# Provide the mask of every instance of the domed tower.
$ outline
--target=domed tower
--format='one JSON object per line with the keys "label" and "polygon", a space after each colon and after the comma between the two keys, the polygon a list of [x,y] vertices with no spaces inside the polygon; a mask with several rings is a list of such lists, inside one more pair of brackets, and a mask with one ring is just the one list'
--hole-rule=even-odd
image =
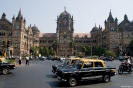
{"label": "domed tower", "polygon": [[65,11],[61,13],[59,17],[57,15],[57,27],[56,31],[57,37],[57,41],[59,42],[58,55],[63,56],[72,55],[73,51],[72,53],[72,47],[71,49],[70,44],[73,40],[73,35],[74,31],[73,24],[73,15],[71,18],[71,16],[66,10],[66,9],[63,10]]}
{"label": "domed tower", "polygon": [[94,47],[97,43],[97,37],[99,28],[98,27],[97,28],[95,23],[95,26],[96,27],[93,27],[90,33],[91,33],[91,42]]}
{"label": "domed tower", "polygon": [[34,26],[31,28],[33,33],[33,41],[35,45],[35,46],[39,46],[39,34],[40,32],[37,26],[36,27],[34,23]]}

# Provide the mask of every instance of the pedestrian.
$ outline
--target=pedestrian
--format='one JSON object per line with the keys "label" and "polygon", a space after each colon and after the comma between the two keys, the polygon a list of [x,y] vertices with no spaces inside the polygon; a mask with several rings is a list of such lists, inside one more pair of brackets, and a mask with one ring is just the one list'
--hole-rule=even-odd
{"label": "pedestrian", "polygon": [[26,65],[29,65],[29,57],[27,55],[26,60]]}
{"label": "pedestrian", "polygon": [[21,65],[22,60],[20,55],[19,60],[19,65]]}

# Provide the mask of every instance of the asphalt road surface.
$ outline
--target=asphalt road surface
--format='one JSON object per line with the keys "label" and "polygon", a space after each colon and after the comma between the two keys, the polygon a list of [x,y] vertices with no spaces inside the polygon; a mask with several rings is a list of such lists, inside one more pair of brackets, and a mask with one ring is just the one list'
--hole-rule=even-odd
{"label": "asphalt road surface", "polygon": [[[29,66],[25,65],[25,61],[22,62],[22,65],[17,65],[17,68],[13,70],[8,74],[6,75],[2,75],[0,72],[0,88],[72,88],[68,86],[68,84],[58,81],[58,80],[55,75],[51,72],[52,68],[51,66],[55,64],[60,64],[60,62],[56,61],[46,60],[44,61],[30,61],[30,65]],[[75,88],[133,88],[133,73],[129,74],[128,73],[124,73],[121,75],[120,75],[117,73],[116,75],[112,77],[110,82],[108,83],[103,83],[95,80],[83,81],[78,84]],[[104,62],[109,66],[116,67],[118,69],[119,64],[120,66],[120,61],[116,61],[118,60],[111,62]]]}

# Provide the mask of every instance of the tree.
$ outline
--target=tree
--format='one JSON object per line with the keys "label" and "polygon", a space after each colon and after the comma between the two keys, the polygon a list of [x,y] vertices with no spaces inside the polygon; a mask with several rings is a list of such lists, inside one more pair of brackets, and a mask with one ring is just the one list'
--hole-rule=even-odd
{"label": "tree", "polygon": [[72,48],[72,52],[74,53],[75,56],[75,42],[73,40],[70,42],[70,47]]}
{"label": "tree", "polygon": [[49,48],[47,46],[44,50],[45,52],[45,56],[49,56]]}
{"label": "tree", "polygon": [[89,46],[87,47],[86,48],[86,55],[90,56],[91,54],[91,47]]}
{"label": "tree", "polygon": [[39,53],[42,55],[44,55],[44,48],[43,47],[39,47]]}
{"label": "tree", "polygon": [[37,55],[37,48],[35,46],[31,46],[30,51],[33,55],[33,56]]}
{"label": "tree", "polygon": [[52,47],[50,47],[49,52],[50,55],[53,55],[54,53],[54,51]]}
{"label": "tree", "polygon": [[85,45],[84,47],[83,45],[82,50],[86,57],[86,50],[87,52]]}
{"label": "tree", "polygon": [[115,51],[114,53],[112,50],[106,50],[105,54],[108,56],[111,56],[116,57]]}
{"label": "tree", "polygon": [[53,42],[52,46],[53,50],[57,53],[55,54],[58,54],[58,50],[59,44],[58,40],[57,40]]}

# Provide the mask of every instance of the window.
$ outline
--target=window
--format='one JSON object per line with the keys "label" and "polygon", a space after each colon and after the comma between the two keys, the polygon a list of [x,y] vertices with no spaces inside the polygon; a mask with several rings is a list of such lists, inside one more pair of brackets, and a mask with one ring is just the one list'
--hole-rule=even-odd
{"label": "window", "polygon": [[89,63],[85,63],[83,68],[86,68],[93,67],[93,62],[87,62]]}
{"label": "window", "polygon": [[102,63],[100,62],[95,62],[95,67],[103,67]]}

